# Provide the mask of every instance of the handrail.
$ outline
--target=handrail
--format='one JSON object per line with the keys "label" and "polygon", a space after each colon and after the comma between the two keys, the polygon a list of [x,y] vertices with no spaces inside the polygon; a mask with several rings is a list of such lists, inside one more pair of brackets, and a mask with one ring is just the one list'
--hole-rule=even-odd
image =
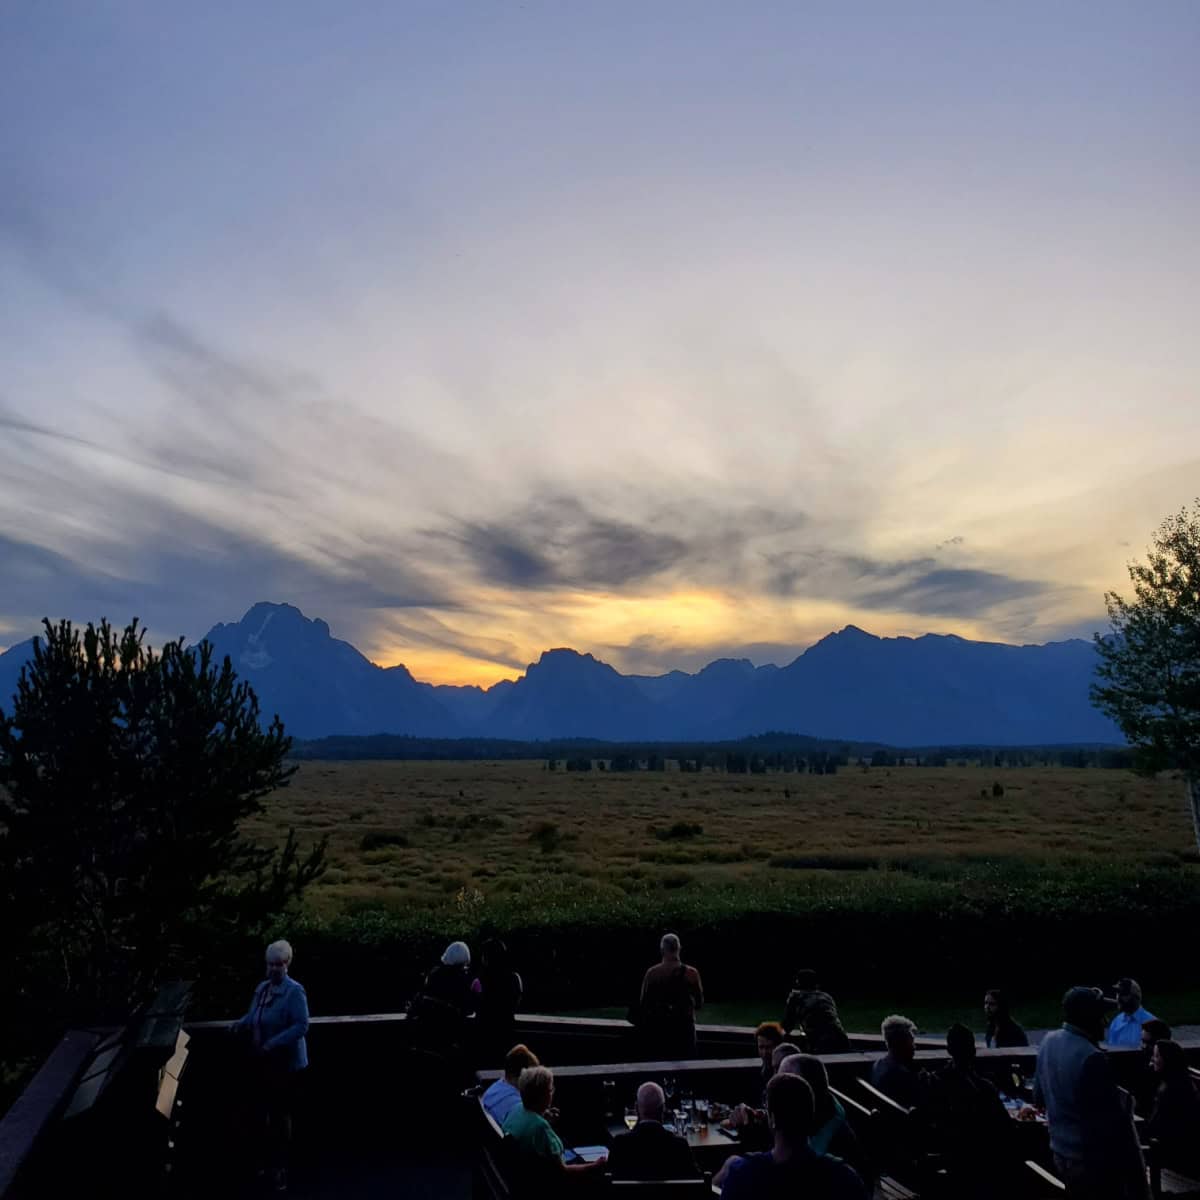
{"label": "handrail", "polygon": [[83,1030],[69,1030],[0,1122],[0,1198],[4,1197],[12,1186],[21,1167],[32,1152],[43,1131],[55,1119],[75,1087],[81,1071],[99,1040],[97,1032]]}

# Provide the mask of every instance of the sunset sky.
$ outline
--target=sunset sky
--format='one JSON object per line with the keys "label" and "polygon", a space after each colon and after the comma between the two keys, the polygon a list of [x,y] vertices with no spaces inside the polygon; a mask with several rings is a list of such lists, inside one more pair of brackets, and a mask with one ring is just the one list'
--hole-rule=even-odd
{"label": "sunset sky", "polygon": [[778,663],[848,621],[879,634],[942,632],[1021,643],[1090,633],[1160,520],[1200,492],[1200,5],[1181,3],[790,3],[624,2],[75,4],[11,0],[0,14],[0,647],[34,632],[42,616],[142,618],[156,638],[199,635],[262,600],[291,601],[374,658],[435,682],[488,682],[515,675],[544,648],[568,644],[634,672],[692,669],[727,653]]}

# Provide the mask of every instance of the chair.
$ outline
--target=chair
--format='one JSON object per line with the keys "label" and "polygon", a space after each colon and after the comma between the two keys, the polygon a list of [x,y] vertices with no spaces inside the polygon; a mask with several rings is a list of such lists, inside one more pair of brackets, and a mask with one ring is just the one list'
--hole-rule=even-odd
{"label": "chair", "polygon": [[1032,1160],[1025,1160],[1025,1167],[1031,1172],[1038,1184],[1040,1184],[1039,1194],[1050,1196],[1063,1196],[1066,1192],[1066,1184],[1050,1171]]}

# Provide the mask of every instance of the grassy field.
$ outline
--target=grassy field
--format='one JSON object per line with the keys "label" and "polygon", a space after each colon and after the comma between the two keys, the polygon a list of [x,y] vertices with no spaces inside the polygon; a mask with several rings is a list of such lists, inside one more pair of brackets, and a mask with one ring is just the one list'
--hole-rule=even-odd
{"label": "grassy field", "polygon": [[304,980],[326,1013],[399,1009],[447,939],[505,935],[526,978],[528,1007],[535,1011],[623,1011],[665,927],[681,933],[688,957],[702,966],[714,1013],[775,1016],[795,967],[815,965],[862,1025],[906,1005],[937,1025],[947,1013],[976,1013],[984,986],[1006,986],[1036,1022],[1051,1021],[1062,989],[1078,981],[1109,985],[1121,973],[1141,977],[1150,995],[1170,993],[1174,1021],[1200,1018],[1200,1003],[1187,949],[1200,922],[1200,867],[1179,783],[1100,769],[848,768],[833,776],[550,772],[543,763],[308,762],[246,832],[276,840],[293,824],[304,839],[328,834],[330,869],[281,931],[302,945]]}
{"label": "grassy field", "polygon": [[543,763],[422,763],[386,762],[307,762],[247,832],[268,840],[292,824],[302,836],[330,835],[329,870],[308,901],[313,911],[327,917],[368,907],[439,910],[511,901],[538,903],[558,881],[581,897],[618,898],[663,891],[702,893],[724,885],[773,885],[813,870],[855,875],[883,869],[940,873],[981,861],[1050,868],[1095,863],[1166,867],[1197,858],[1180,784],[1098,769],[848,768],[833,776],[550,772]]}

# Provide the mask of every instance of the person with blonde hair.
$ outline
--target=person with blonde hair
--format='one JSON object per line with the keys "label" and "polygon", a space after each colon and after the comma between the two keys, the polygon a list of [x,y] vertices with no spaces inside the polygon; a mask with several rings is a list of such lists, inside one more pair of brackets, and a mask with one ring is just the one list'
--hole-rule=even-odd
{"label": "person with blonde hair", "polygon": [[234,1033],[248,1038],[254,1077],[254,1086],[265,1131],[263,1154],[275,1189],[282,1192],[287,1190],[287,1156],[291,1138],[292,1114],[298,1080],[308,1065],[306,1035],[309,1025],[309,1013],[305,989],[289,975],[294,950],[286,940],[277,940],[267,947],[265,958],[266,978],[257,985],[248,1012],[231,1027]]}
{"label": "person with blonde hair", "polygon": [[870,1077],[871,1084],[891,1098],[907,1108],[914,1108],[922,1097],[923,1079],[915,1064],[915,1037],[918,1029],[913,1022],[904,1016],[893,1014],[884,1019],[881,1026],[881,1033],[887,1052],[873,1065]]}
{"label": "person with blonde hair", "polygon": [[554,1090],[553,1072],[543,1065],[526,1066],[520,1073],[517,1084],[522,1103],[511,1111],[504,1123],[503,1130],[506,1139],[511,1139],[516,1155],[519,1172],[531,1189],[536,1191],[539,1184],[548,1184],[559,1174],[584,1174],[604,1170],[606,1158],[589,1163],[566,1164],[563,1159],[563,1143],[545,1115],[552,1106]]}

